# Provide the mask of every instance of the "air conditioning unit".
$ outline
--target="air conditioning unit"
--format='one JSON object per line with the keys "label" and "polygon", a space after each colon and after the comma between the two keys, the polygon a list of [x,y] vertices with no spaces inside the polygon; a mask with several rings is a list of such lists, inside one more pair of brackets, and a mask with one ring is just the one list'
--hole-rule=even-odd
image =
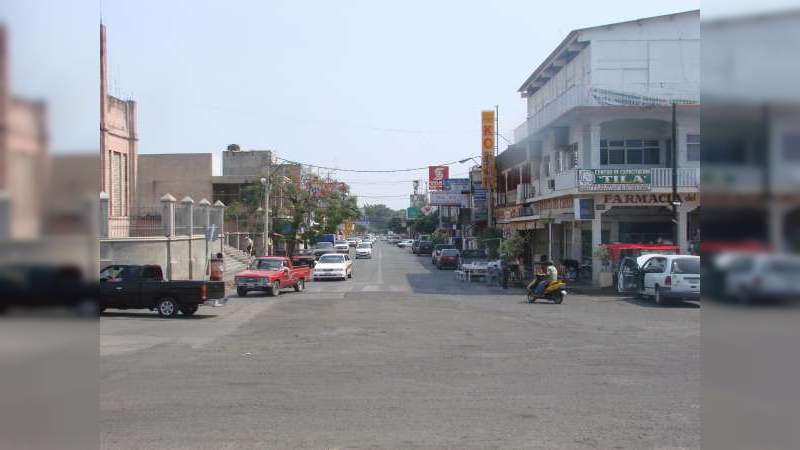
{"label": "air conditioning unit", "polygon": [[548,188],[551,190],[555,190],[555,179],[548,179]]}

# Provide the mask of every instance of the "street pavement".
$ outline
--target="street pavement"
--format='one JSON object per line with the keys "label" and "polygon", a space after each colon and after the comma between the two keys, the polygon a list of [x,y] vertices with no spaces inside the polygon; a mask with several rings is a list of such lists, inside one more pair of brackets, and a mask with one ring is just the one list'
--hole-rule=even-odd
{"label": "street pavement", "polygon": [[615,297],[568,296],[563,304],[526,304],[521,288],[504,289],[456,280],[452,271],[437,271],[426,258],[383,243],[376,244],[374,260],[356,260],[352,281],[309,283],[305,292],[269,297],[252,293],[245,298],[232,297],[226,307],[201,309],[194,317],[163,319],[148,311],[110,311],[101,316],[101,444],[107,449],[291,449],[442,448],[475,449],[560,448],[700,448],[700,308],[690,302],[662,308],[645,301]]}

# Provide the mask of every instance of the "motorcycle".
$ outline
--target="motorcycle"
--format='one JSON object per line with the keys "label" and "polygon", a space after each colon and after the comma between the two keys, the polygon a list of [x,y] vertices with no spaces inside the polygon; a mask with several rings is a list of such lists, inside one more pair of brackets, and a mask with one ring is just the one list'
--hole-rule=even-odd
{"label": "motorcycle", "polygon": [[[527,285],[527,297],[528,303],[533,303],[540,298],[549,300],[556,304],[561,304],[566,296],[567,295],[566,284],[563,280],[547,281],[544,276],[539,276],[534,280]],[[547,285],[541,293],[536,293],[536,287],[542,282],[548,283]]]}

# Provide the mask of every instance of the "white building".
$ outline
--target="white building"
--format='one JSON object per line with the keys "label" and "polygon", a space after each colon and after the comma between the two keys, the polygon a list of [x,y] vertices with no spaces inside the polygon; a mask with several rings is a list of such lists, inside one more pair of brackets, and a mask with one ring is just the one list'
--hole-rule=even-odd
{"label": "white building", "polygon": [[[642,243],[671,240],[673,235],[671,206],[672,154],[672,104],[677,103],[677,177],[679,194],[683,200],[679,210],[678,244],[685,251],[698,236],[697,218],[699,202],[700,156],[700,29],[699,10],[575,30],[568,35],[523,83],[519,90],[527,102],[527,120],[515,130],[515,143],[497,157],[498,187],[496,217],[506,233],[516,230],[533,230],[534,245],[530,257],[537,259],[543,254],[556,261],[589,259],[601,243],[619,242]],[[577,199],[593,201],[594,219],[582,220],[574,214]],[[594,282],[599,280],[600,259],[593,258]]]}

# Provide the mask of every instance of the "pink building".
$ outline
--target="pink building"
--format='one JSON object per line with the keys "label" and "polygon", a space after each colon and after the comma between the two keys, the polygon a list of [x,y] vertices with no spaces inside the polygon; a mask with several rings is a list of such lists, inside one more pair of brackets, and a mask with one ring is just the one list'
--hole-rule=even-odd
{"label": "pink building", "polygon": [[137,177],[137,152],[136,105],[133,100],[122,100],[107,94],[107,63],[105,26],[101,24],[100,31],[100,163],[101,170],[100,190],[109,196],[109,237],[123,237],[128,235],[128,228],[130,221],[131,205],[135,203],[135,189]]}
{"label": "pink building", "polygon": [[16,98],[10,94],[9,61],[5,28],[0,25],[0,239],[32,239],[39,236],[44,195],[49,177],[48,150],[48,140],[46,122],[46,107],[42,101],[28,100]]}

